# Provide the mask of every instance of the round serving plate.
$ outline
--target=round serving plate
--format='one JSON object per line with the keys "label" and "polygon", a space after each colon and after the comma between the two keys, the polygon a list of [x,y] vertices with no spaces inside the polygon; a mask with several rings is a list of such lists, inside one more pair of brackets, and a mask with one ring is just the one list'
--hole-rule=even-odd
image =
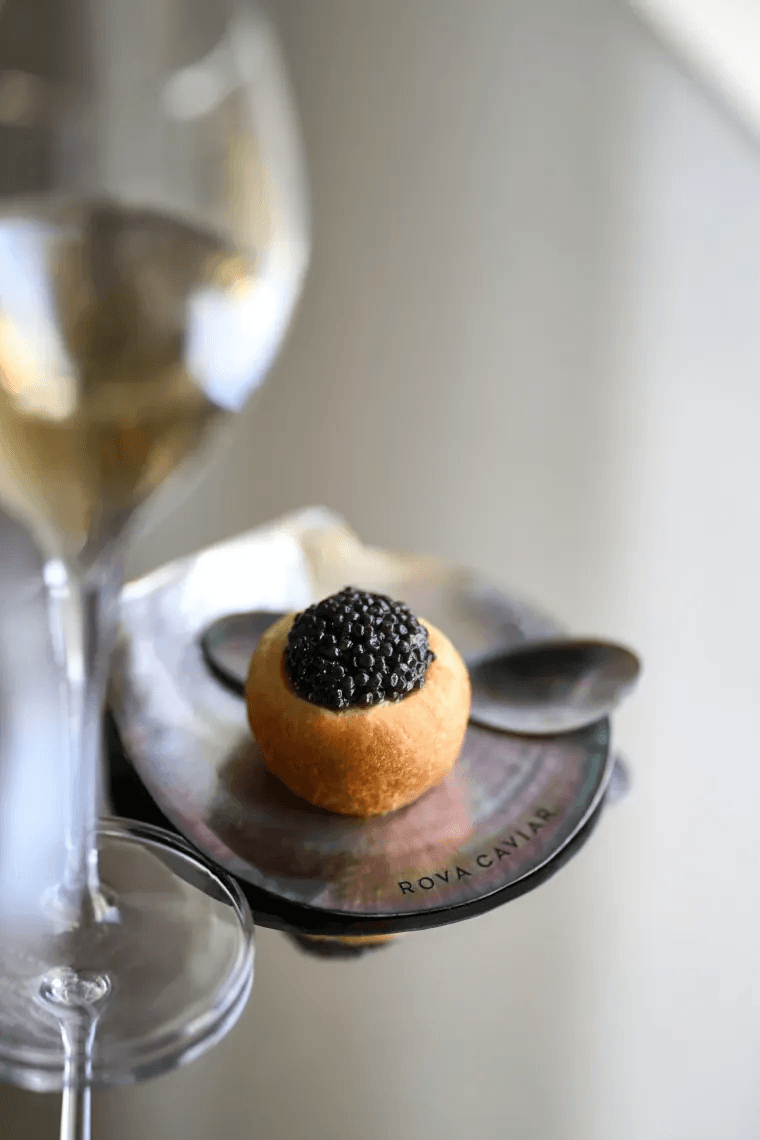
{"label": "round serving plate", "polygon": [[211,670],[201,645],[205,631],[226,614],[281,612],[300,609],[348,584],[396,596],[447,633],[467,661],[479,653],[558,634],[558,626],[536,610],[517,602],[474,573],[441,562],[365,548],[335,515],[315,508],[211,549],[130,585],[122,596],[122,633],[112,676],[111,707],[123,746],[142,784],[171,823],[202,851],[246,885],[258,922],[288,929],[334,935],[402,932],[453,922],[496,906],[542,882],[592,830],[614,767],[608,719],[571,734],[533,740],[470,725],[457,765],[445,780],[412,805],[384,817],[358,821],[316,809],[295,796],[266,771],[248,726],[244,701]]}

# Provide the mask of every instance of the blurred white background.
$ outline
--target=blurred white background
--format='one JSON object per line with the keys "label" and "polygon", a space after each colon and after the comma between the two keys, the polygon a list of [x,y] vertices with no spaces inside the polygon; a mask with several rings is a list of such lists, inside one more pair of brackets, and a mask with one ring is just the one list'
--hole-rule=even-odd
{"label": "blurred white background", "polygon": [[695,73],[706,76],[710,84],[743,117],[755,132],[760,128],[760,8],[755,0],[632,0],[633,6],[665,36],[692,65]]}
{"label": "blurred white background", "polygon": [[[300,102],[314,192],[315,252],[301,311],[273,376],[202,488],[135,549],[133,573],[299,506],[320,502],[339,510],[370,543],[436,553],[480,568],[582,631],[625,639],[641,650],[647,667],[641,689],[619,719],[618,739],[632,758],[636,785],[576,859],[544,888],[487,917],[405,940],[355,964],[304,958],[279,934],[260,931],[255,994],[242,1022],[216,1051],[190,1068],[147,1085],[96,1096],[96,1136],[231,1140],[457,1140],[500,1135],[530,1140],[750,1140],[760,1135],[758,858],[754,829],[760,790],[755,715],[760,681],[755,593],[760,575],[758,422],[760,410],[760,155],[745,133],[695,85],[624,6],[610,0],[278,0],[273,6]],[[57,1101],[6,1090],[0,1094],[2,1140],[55,1136]]]}

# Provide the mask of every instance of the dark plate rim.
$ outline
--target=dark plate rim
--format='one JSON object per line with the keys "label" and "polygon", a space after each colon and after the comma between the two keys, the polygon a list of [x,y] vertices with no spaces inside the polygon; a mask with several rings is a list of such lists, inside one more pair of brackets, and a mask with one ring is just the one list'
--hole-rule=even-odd
{"label": "dark plate rim", "polygon": [[[583,846],[595,828],[604,808],[605,798],[616,761],[612,743],[611,725],[607,717],[608,740],[607,755],[598,784],[581,819],[552,856],[532,871],[504,886],[470,900],[408,913],[387,912],[370,915],[356,915],[300,903],[253,884],[227,869],[197,845],[167,817],[131,762],[121,741],[115,721],[109,717],[111,768],[111,792],[115,813],[135,818],[135,808],[128,803],[130,782],[143,812],[147,810],[160,825],[179,834],[208,860],[236,881],[247,898],[257,925],[286,932],[340,937],[353,935],[396,934],[433,929],[485,914],[537,888],[559,871]],[[122,776],[114,778],[113,752],[121,760]]]}

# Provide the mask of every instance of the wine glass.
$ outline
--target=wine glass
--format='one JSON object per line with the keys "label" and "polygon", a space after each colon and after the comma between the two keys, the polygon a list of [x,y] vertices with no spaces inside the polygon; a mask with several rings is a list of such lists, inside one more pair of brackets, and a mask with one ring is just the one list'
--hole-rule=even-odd
{"label": "wine glass", "polygon": [[64,1115],[71,1136],[87,1131],[86,1086],[135,1080],[162,1072],[201,1053],[231,1025],[245,1004],[252,978],[252,925],[236,884],[181,840],[145,825],[99,819],[103,710],[128,538],[144,505],[168,479],[175,479],[261,383],[280,345],[298,296],[308,258],[308,208],[296,121],[277,45],[261,10],[247,0],[6,0],[0,7],[0,499],[33,533],[43,555],[52,637],[60,668],[68,742],[60,789],[65,827],[55,874],[42,893],[33,874],[21,917],[3,918],[0,958],[0,1076],[36,1089],[68,1088]]}

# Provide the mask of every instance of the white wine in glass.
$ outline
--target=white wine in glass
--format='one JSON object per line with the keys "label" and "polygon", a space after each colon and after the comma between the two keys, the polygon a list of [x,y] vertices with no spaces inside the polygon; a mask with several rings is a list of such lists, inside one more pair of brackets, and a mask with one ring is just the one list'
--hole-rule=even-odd
{"label": "white wine in glass", "polygon": [[46,550],[85,573],[119,539],[134,513],[187,457],[195,454],[224,413],[234,410],[242,386],[260,362],[250,358],[252,332],[259,317],[259,296],[254,267],[218,239],[164,215],[101,203],[77,203],[61,208],[50,218],[0,218],[0,496],[30,525]]}
{"label": "white wine in glass", "polygon": [[43,552],[53,641],[60,664],[65,710],[67,777],[59,791],[66,810],[66,834],[55,884],[30,906],[36,921],[6,934],[0,945],[0,1076],[37,1089],[65,1088],[64,1127],[67,1136],[86,1135],[89,1085],[141,1080],[192,1058],[225,1033],[245,1004],[252,977],[252,920],[237,886],[178,838],[140,824],[99,820],[103,712],[126,541],[141,506],[192,458],[262,382],[276,354],[299,295],[309,252],[306,185],[295,115],[276,41],[258,6],[247,0],[6,0],[0,7],[0,500],[31,530]]}
{"label": "white wine in glass", "polygon": [[196,453],[223,415],[237,410],[270,360],[273,324],[279,332],[291,296],[276,297],[266,278],[267,269],[210,234],[169,216],[110,203],[77,201],[31,216],[0,217],[0,495],[36,534],[44,549],[85,573],[108,552],[136,511],[183,461]]}

